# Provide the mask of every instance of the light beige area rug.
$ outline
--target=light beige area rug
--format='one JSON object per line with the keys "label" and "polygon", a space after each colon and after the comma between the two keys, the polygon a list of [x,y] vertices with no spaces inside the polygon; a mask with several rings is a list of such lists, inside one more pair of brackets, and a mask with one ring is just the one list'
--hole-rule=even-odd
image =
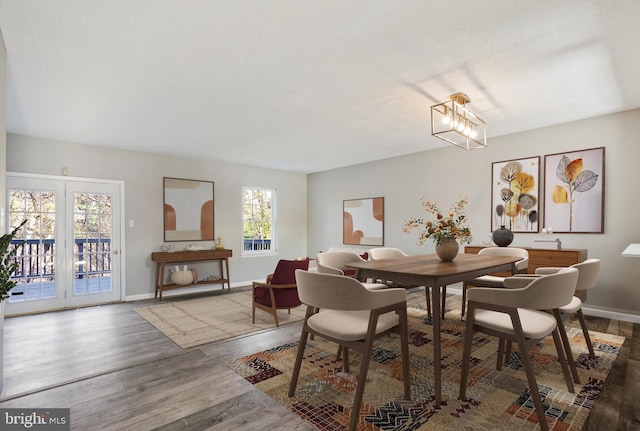
{"label": "light beige area rug", "polygon": [[[161,303],[154,305],[136,308],[136,312],[182,348],[188,348],[212,342],[269,329],[276,328],[273,316],[261,310],[256,310],[256,323],[252,324],[251,309],[251,290],[234,293],[222,294],[189,300]],[[291,310],[290,316],[286,310],[279,310],[278,315],[280,326],[302,320],[307,307],[301,306]]]}

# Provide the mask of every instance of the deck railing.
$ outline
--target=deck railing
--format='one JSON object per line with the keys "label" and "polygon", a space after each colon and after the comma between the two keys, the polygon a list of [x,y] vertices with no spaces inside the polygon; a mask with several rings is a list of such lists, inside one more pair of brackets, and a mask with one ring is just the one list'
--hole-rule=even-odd
{"label": "deck railing", "polygon": [[[19,264],[12,278],[21,279],[46,278],[55,276],[55,265],[56,245],[54,239],[28,239],[23,247],[19,247],[16,258]],[[74,239],[74,253],[76,265],[75,272],[76,277],[82,278],[86,275],[102,273],[111,271],[111,238],[93,238],[91,239]],[[12,245],[20,244],[23,240],[13,240]]]}
{"label": "deck railing", "polygon": [[244,251],[256,251],[271,250],[271,239],[258,239],[244,238]]}

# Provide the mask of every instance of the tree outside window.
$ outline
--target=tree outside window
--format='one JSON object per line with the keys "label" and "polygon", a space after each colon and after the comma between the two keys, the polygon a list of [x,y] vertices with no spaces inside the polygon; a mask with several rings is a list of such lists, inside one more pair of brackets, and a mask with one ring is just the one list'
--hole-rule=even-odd
{"label": "tree outside window", "polygon": [[275,190],[247,187],[243,189],[243,215],[244,253],[263,253],[275,250],[275,240],[274,236],[275,226],[274,211],[275,195]]}

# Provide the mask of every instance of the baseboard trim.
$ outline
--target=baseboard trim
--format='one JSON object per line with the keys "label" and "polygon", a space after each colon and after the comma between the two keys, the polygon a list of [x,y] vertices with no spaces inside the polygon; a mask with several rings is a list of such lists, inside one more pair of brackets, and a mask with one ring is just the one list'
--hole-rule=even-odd
{"label": "baseboard trim", "polygon": [[[203,285],[195,287],[184,287],[163,292],[163,297],[169,297],[188,294],[222,290],[222,284],[211,284],[209,285]],[[143,294],[126,296],[124,299],[125,302],[129,302],[141,300],[151,299],[155,298],[155,292],[151,292]],[[241,282],[237,283],[231,283],[230,288],[244,287],[251,284],[251,282]]]}

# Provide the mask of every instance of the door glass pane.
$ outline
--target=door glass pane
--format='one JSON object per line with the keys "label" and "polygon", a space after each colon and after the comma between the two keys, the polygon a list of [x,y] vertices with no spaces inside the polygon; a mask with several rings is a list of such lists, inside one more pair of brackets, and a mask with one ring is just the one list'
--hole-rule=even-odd
{"label": "door glass pane", "polygon": [[112,291],[111,253],[112,223],[112,196],[108,194],[84,193],[74,193],[74,216],[74,295],[87,295]]}
{"label": "door glass pane", "polygon": [[9,216],[11,227],[18,226],[24,219],[29,221],[14,240],[16,243],[24,239],[26,241],[23,250],[17,257],[19,264],[13,278],[17,283],[16,287],[11,291],[10,302],[19,302],[43,299],[56,298],[55,279],[55,224],[56,220],[55,215],[56,195],[55,191],[37,190],[25,190],[9,189],[8,193],[10,198],[9,203]]}

